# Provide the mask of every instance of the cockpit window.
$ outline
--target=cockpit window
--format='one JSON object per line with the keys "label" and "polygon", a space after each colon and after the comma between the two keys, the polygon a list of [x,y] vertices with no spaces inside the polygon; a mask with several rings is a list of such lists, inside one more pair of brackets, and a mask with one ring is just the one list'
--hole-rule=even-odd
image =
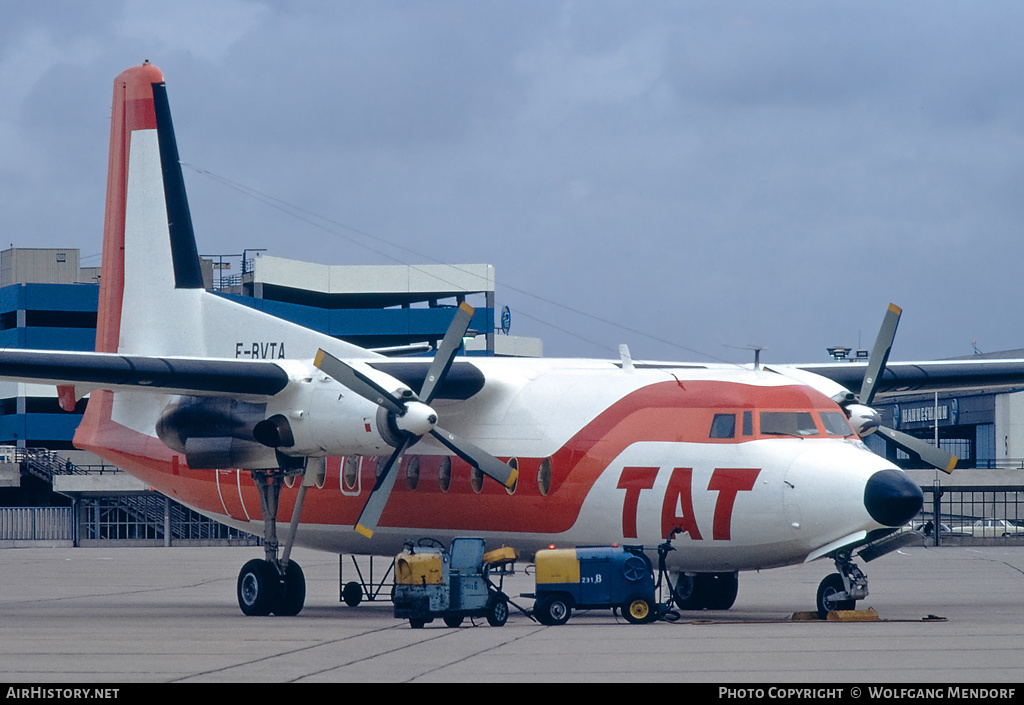
{"label": "cockpit window", "polygon": [[841,412],[822,411],[820,415],[827,434],[831,435],[847,437],[855,435],[853,430],[845,414]]}
{"label": "cockpit window", "polygon": [[819,436],[820,432],[814,422],[811,412],[773,412],[760,412],[760,433],[766,435],[787,435],[799,437],[812,436]]}
{"label": "cockpit window", "polygon": [[736,420],[735,414],[715,414],[713,420],[709,437],[713,439],[718,438],[735,438]]}

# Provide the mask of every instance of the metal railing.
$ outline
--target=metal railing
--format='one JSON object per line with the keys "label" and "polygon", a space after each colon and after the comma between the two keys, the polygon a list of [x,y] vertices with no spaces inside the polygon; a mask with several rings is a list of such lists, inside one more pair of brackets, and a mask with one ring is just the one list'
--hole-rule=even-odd
{"label": "metal railing", "polygon": [[913,526],[930,538],[934,545],[962,545],[975,543],[990,543],[996,540],[1006,543],[1024,543],[1024,486],[986,485],[966,485],[953,487],[932,486],[922,488],[925,495],[924,508]]}
{"label": "metal railing", "polygon": [[155,493],[146,495],[130,495],[83,499],[80,503],[79,541],[148,541],[155,544],[180,545],[184,542],[193,542],[206,544],[259,545],[258,537],[217,522],[161,495]]}
{"label": "metal railing", "polygon": [[0,512],[0,540],[13,541],[72,541],[74,537],[74,520],[72,507],[1,507]]}
{"label": "metal railing", "polygon": [[[209,544],[256,545],[261,541],[256,536],[221,524],[157,493],[137,494],[76,499],[74,507],[30,507],[0,508],[0,541],[39,540],[73,541],[77,546],[82,541],[129,541],[168,545],[189,542]],[[0,461],[20,464],[22,471],[51,483],[55,475],[113,474],[125,472],[112,465],[76,465],[53,450],[0,446]]]}

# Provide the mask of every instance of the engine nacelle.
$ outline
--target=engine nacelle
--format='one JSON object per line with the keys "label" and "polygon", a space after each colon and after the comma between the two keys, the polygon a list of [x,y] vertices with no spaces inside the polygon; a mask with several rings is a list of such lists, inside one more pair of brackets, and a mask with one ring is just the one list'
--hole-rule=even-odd
{"label": "engine nacelle", "polygon": [[[292,383],[267,403],[265,419],[255,426],[253,433],[256,440],[288,456],[303,457],[390,454],[401,441],[402,434],[397,432],[387,414],[379,414],[381,408],[312,367],[302,375],[292,374]],[[393,389],[404,388],[400,381],[378,372],[377,378],[382,387]],[[423,424],[426,413],[417,408],[414,425],[418,430]],[[413,401],[410,406],[416,405],[430,409]],[[400,423],[399,430],[405,430]]]}
{"label": "engine nacelle", "polygon": [[849,404],[845,409],[852,427],[859,437],[863,438],[873,433],[880,427],[881,421],[880,414],[874,409],[865,405],[859,404]]}
{"label": "engine nacelle", "polygon": [[270,468],[279,465],[274,449],[257,442],[254,437],[254,429],[265,416],[265,404],[245,402],[232,399],[185,396],[178,398],[168,405],[160,415],[155,429],[158,436],[165,445],[185,455],[186,463],[193,468]]}
{"label": "engine nacelle", "polygon": [[438,419],[431,407],[415,400],[414,395],[397,380],[382,373],[375,374],[381,387],[397,390],[395,396],[405,400],[406,413],[399,417],[359,395],[313,367],[296,361],[285,361],[291,380],[285,389],[267,402],[242,401],[226,398],[185,396],[176,398],[163,411],[156,427],[157,436],[169,447],[184,454],[189,467],[260,469],[278,467],[282,461],[278,454],[294,458],[360,455],[388,455],[410,434],[421,436],[428,434]]}

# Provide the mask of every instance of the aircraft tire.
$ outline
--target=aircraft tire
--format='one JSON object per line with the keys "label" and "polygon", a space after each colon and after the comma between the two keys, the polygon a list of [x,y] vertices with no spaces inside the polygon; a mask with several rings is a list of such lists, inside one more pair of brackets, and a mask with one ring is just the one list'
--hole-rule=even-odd
{"label": "aircraft tire", "polygon": [[634,624],[641,624],[653,621],[655,613],[654,605],[648,598],[641,595],[635,595],[627,600],[621,607],[622,613],[627,622]]}
{"label": "aircraft tire", "polygon": [[818,588],[816,602],[818,616],[823,619],[827,617],[828,612],[832,610],[850,610],[855,609],[856,601],[851,599],[843,600],[837,600],[832,597],[839,593],[844,593],[846,589],[842,577],[839,573],[834,573],[825,577],[821,582]]}
{"label": "aircraft tire", "polygon": [[714,573],[707,575],[706,608],[713,610],[728,610],[734,605],[738,592],[738,573]]}
{"label": "aircraft tire", "polygon": [[673,599],[678,608],[682,610],[698,610],[703,609],[703,604],[702,597],[700,593],[700,581],[698,581],[699,575],[687,575],[680,572],[677,577],[673,592]]}
{"label": "aircraft tire", "polygon": [[690,576],[679,573],[673,593],[673,598],[678,608],[682,610],[726,610],[732,608],[738,593],[738,573],[700,573]]}
{"label": "aircraft tire", "polygon": [[275,615],[284,616],[295,616],[303,609],[306,592],[304,574],[299,565],[293,561],[289,561],[282,583],[277,605],[271,610]]}
{"label": "aircraft tire", "polygon": [[265,616],[270,614],[278,603],[281,590],[281,582],[276,570],[268,561],[260,559],[254,559],[247,562],[242,568],[239,574],[236,587],[238,603],[242,612],[248,616]]}

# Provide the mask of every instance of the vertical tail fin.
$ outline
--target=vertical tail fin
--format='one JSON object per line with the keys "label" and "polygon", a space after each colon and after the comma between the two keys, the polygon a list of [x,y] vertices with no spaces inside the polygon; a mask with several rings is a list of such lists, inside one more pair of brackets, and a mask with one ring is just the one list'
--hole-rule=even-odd
{"label": "vertical tail fin", "polygon": [[114,81],[102,267],[97,325],[96,351],[117,352],[124,339],[122,328],[129,309],[138,306],[138,297],[155,300],[160,288],[203,289],[203,279],[175,141],[163,75],[158,68],[147,63],[122,72]]}
{"label": "vertical tail fin", "polygon": [[249,355],[248,350],[275,351],[274,358],[312,358],[320,348],[335,350],[340,356],[363,357],[372,353],[257,310],[206,292],[172,124],[164,77],[157,67],[147,64],[126,70],[115,79],[111,123],[111,135],[102,267],[97,324],[96,351],[146,355],[232,358]]}

